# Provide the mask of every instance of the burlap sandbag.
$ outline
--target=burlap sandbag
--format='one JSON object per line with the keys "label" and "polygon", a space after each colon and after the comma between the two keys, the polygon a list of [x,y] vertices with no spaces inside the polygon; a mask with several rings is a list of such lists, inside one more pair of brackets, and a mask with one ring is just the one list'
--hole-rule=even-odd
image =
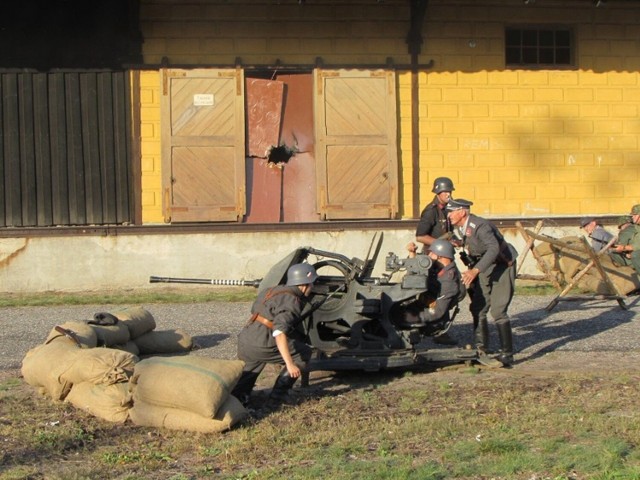
{"label": "burlap sandbag", "polygon": [[124,344],[114,345],[109,348],[111,348],[128,352],[132,354],[137,356],[140,355],[140,351],[137,345],[134,341],[131,340]]}
{"label": "burlap sandbag", "polygon": [[130,333],[130,338],[134,339],[144,334],[154,330],[156,327],[156,323],[154,318],[150,312],[141,307],[131,307],[110,312],[127,327]]}
{"label": "burlap sandbag", "polygon": [[87,382],[93,384],[100,384],[109,385],[122,382],[127,382],[133,374],[135,365],[138,361],[138,357],[128,352],[109,348],[100,348],[82,349],[75,357],[68,369],[61,375],[61,379],[75,385],[76,384]]}
{"label": "burlap sandbag", "polygon": [[130,339],[130,335],[129,330],[125,324],[119,321],[114,325],[96,325],[92,324],[90,325],[96,333],[98,340],[98,346],[103,346],[110,347],[114,345],[123,344],[127,343]]}
{"label": "burlap sandbag", "polygon": [[181,329],[175,329],[171,330],[154,330],[138,337],[133,340],[139,348],[140,354],[182,353],[190,351],[193,346],[192,338],[186,332]]}
{"label": "burlap sandbag", "polygon": [[239,379],[244,363],[238,360],[226,360],[187,355],[178,357],[154,357],[142,360],[136,364],[134,374],[129,383],[133,394],[134,403],[139,401],[159,406],[188,411],[204,417],[212,418],[227,398]]}
{"label": "burlap sandbag", "polygon": [[172,408],[161,407],[154,405],[136,401],[129,411],[130,418],[134,425],[204,433],[214,433],[226,431],[246,417],[248,412],[234,396],[230,395],[221,406],[214,418],[209,418],[198,415],[191,412]]}
{"label": "burlap sandbag", "polygon": [[28,351],[22,363],[21,372],[26,382],[31,385],[39,388],[40,393],[50,396],[54,400],[63,400],[66,396],[71,388],[72,384],[68,381],[61,378],[64,372],[72,366],[77,354],[83,351],[89,351],[63,342],[54,342],[52,343],[40,345]]}
{"label": "burlap sandbag", "polygon": [[86,382],[73,385],[65,400],[76,407],[106,421],[117,423],[125,423],[129,416],[129,409],[131,405],[131,398],[128,389],[127,383],[120,383],[109,385],[95,385],[91,383]]}
{"label": "burlap sandbag", "polygon": [[[85,322],[77,321],[70,321],[57,326],[64,330],[69,331],[71,336],[75,336],[80,344],[85,348],[95,348],[98,342],[95,330]],[[72,345],[76,345],[76,341],[63,331],[59,331],[54,327],[49,334],[45,342],[45,343],[58,342],[63,342]]]}

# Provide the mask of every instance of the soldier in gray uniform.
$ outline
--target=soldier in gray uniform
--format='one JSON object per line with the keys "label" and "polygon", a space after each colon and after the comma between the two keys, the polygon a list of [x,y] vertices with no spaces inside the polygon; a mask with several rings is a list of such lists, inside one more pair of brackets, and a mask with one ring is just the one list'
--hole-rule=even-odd
{"label": "soldier in gray uniform", "polygon": [[434,268],[430,269],[429,286],[429,294],[436,298],[420,298],[418,302],[408,308],[404,320],[404,326],[415,328],[427,327],[435,330],[445,327],[451,322],[450,311],[464,298],[465,290],[462,284],[460,273],[455,263],[454,247],[447,240],[439,239],[432,242],[429,248],[428,255],[434,263]]}
{"label": "soldier in gray uniform", "polygon": [[594,251],[597,252],[601,251],[615,236],[605,230],[596,218],[592,217],[583,217],[580,222],[581,228],[585,230],[591,240],[591,245]]}
{"label": "soldier in gray uniform", "polygon": [[276,380],[270,395],[270,400],[283,401],[301,374],[312,354],[312,350],[303,340],[303,334],[299,331],[303,307],[317,277],[315,269],[310,264],[302,263],[293,265],[288,269],[286,284],[263,290],[258,296],[252,307],[252,315],[238,337],[238,358],[245,362],[242,376],[232,393],[244,404],[248,403],[252,391],[258,377],[267,363],[272,363],[284,366]]}
{"label": "soldier in gray uniform", "polygon": [[[416,241],[420,244],[424,245],[423,249],[423,253],[427,253],[431,244],[437,239],[446,237],[451,233],[451,227],[446,216],[446,206],[451,197],[451,193],[455,190],[452,179],[446,177],[439,177],[434,180],[432,191],[435,195],[433,199],[423,210],[416,229]],[[442,345],[456,345],[457,341],[450,337],[446,332],[434,338],[435,342]]]}
{"label": "soldier in gray uniform", "polygon": [[462,199],[452,200],[447,205],[448,217],[452,224],[460,229],[464,251],[468,253],[468,269],[462,272],[462,280],[464,285],[470,288],[471,301],[470,308],[474,323],[474,343],[480,353],[486,353],[489,337],[488,333],[487,316],[490,311],[496,325],[501,347],[497,359],[505,366],[510,366],[513,362],[513,353],[512,332],[508,309],[514,293],[515,284],[517,252],[514,247],[505,241],[502,235],[494,225],[487,220],[469,213],[472,202]]}
{"label": "soldier in gray uniform", "polygon": [[418,224],[416,230],[416,241],[424,245],[423,253],[425,253],[433,241],[448,234],[451,230],[446,213],[446,206],[451,197],[451,193],[455,190],[452,180],[447,177],[439,177],[434,180],[432,191],[435,195],[433,199],[423,210]]}

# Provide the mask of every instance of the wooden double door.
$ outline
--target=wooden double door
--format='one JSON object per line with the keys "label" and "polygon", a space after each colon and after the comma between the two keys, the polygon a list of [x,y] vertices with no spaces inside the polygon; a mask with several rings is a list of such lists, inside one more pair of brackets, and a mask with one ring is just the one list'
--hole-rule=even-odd
{"label": "wooden double door", "polygon": [[[318,220],[392,218],[397,214],[398,197],[397,126],[395,73],[391,71],[317,70],[312,73],[297,74],[295,83],[283,76],[284,87],[281,108],[282,123],[278,142],[286,143],[295,140],[296,152],[291,162],[282,168],[280,215],[274,221],[314,221]],[[255,184],[247,179],[248,151],[247,113],[245,72],[241,69],[202,69],[198,70],[164,70],[162,78],[162,173],[165,217],[168,222],[250,221],[252,217],[251,205],[261,201]]]}

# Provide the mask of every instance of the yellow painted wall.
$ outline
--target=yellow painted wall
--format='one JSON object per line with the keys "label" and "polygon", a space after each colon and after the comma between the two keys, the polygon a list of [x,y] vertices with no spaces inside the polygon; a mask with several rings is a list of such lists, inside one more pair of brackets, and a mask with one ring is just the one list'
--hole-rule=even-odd
{"label": "yellow painted wall", "polygon": [[141,71],[140,76],[140,113],[141,127],[140,131],[141,137],[142,211],[142,219],[145,224],[163,222],[161,187],[161,146],[160,123],[160,80],[158,71]]}
{"label": "yellow painted wall", "polygon": [[[420,116],[420,202],[423,206],[434,196],[430,192],[434,177],[450,176],[456,184],[455,195],[475,201],[475,213],[488,216],[550,216],[627,213],[631,205],[640,202],[640,118],[640,5],[634,2],[609,2],[606,8],[595,8],[591,2],[547,1],[526,6],[521,2],[482,2],[431,0],[424,30],[425,38],[422,57],[434,60],[434,69],[419,74]],[[503,35],[505,25],[546,24],[569,26],[574,29],[577,68],[569,70],[505,70]],[[411,215],[411,201],[410,76],[406,74],[399,79],[405,215]]]}
{"label": "yellow painted wall", "polygon": [[[421,207],[432,199],[431,188],[434,177],[448,175],[456,184],[455,195],[475,201],[475,212],[487,216],[551,216],[627,213],[631,204],[640,203],[640,118],[640,2],[608,2],[607,7],[597,8],[588,0],[547,0],[528,5],[514,0],[430,0],[423,31],[424,41],[419,63],[434,62],[433,68],[419,73],[420,119],[420,199],[412,199],[411,76],[406,72],[398,72],[401,216],[411,217],[415,200]],[[328,64],[382,64],[391,56],[396,64],[409,64],[406,41],[409,0],[338,2],[333,0],[298,2],[194,0],[186,4],[156,0],[141,0],[144,62],[154,64],[166,56],[170,65],[233,65],[237,56],[245,65],[282,63],[312,65],[319,56]],[[574,28],[576,55],[576,69],[531,71],[505,69],[503,36],[505,25],[552,24]],[[159,81],[157,72],[142,72],[143,219],[145,223],[162,221],[160,184]]]}

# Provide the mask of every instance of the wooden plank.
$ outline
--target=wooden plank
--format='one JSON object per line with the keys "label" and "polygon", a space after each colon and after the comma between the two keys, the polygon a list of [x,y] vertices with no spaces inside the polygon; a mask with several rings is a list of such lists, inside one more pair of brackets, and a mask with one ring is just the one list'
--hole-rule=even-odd
{"label": "wooden plank", "polygon": [[83,154],[81,91],[79,73],[65,73],[65,90],[67,154],[69,174],[68,190],[69,220],[72,224],[85,225],[87,221],[86,213],[85,174]]}
{"label": "wooden plank", "polygon": [[[0,227],[6,227],[7,225],[5,196],[7,191],[4,183],[5,175],[5,163],[6,159],[4,146],[5,142],[5,129],[7,125],[4,121],[4,101],[0,101],[0,117],[3,121],[0,124],[0,184],[2,187],[2,192],[0,192]],[[0,75],[0,99],[4,99],[5,92],[3,75]]]}
{"label": "wooden plank", "polygon": [[19,123],[20,163],[21,221],[22,226],[37,226],[37,204],[35,178],[36,174],[35,164],[33,111],[34,107],[33,100],[33,75],[30,73],[23,73],[18,76]]}
{"label": "wooden plank", "polygon": [[113,74],[110,72],[98,73],[96,78],[97,106],[97,129],[99,133],[98,155],[100,159],[100,186],[102,201],[102,222],[107,223],[117,223],[117,211],[116,207],[117,189],[115,174],[115,163],[114,152],[115,148],[114,129],[114,89],[112,83]]}
{"label": "wooden plank", "polygon": [[3,74],[3,105],[4,167],[4,191],[6,214],[6,226],[21,226],[22,221],[21,206],[20,154],[19,125],[18,84],[18,74]]}
{"label": "wooden plank", "polygon": [[34,148],[36,168],[35,179],[36,184],[37,220],[37,226],[53,226],[52,187],[51,150],[50,152],[51,142],[49,123],[48,92],[48,73],[39,73],[34,75],[33,83],[34,109],[34,131],[35,139]]}
{"label": "wooden plank", "polygon": [[[130,101],[131,92],[128,72],[116,72],[113,78],[113,92],[114,134],[113,155],[115,190],[116,215],[115,219],[116,223],[131,222],[136,222],[134,207],[134,196],[141,193],[134,191],[133,172],[135,164],[139,167],[139,159],[132,154],[132,125]],[[139,220],[141,223],[141,210]],[[136,125],[137,130],[140,125]]]}
{"label": "wooden plank", "polygon": [[101,163],[99,144],[99,133],[97,96],[97,74],[92,72],[79,74],[80,90],[80,106],[82,118],[82,126],[81,130],[84,185],[86,216],[86,221],[90,224],[103,224],[102,200]]}
{"label": "wooden plank", "polygon": [[68,197],[68,184],[67,145],[66,119],[65,74],[61,73],[51,73],[48,78],[49,86],[49,121],[51,148],[51,196],[53,225],[67,225],[71,224]]}

